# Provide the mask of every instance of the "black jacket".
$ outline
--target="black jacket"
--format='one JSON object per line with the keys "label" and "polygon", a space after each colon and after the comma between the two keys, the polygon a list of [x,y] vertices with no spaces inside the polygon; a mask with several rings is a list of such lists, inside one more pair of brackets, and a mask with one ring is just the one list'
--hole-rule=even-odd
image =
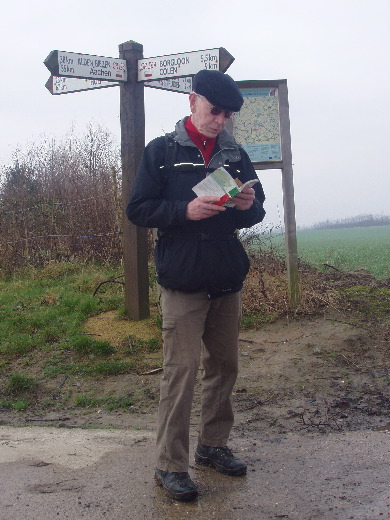
{"label": "black jacket", "polygon": [[130,221],[139,226],[158,228],[158,238],[155,250],[155,259],[158,282],[164,287],[185,291],[207,290],[211,299],[227,293],[239,291],[249,269],[249,262],[246,254],[235,233],[236,229],[248,228],[261,221],[265,214],[263,203],[265,198],[260,182],[254,185],[256,198],[251,208],[247,210],[239,210],[230,208],[208,219],[192,221],[186,219],[186,208],[188,203],[197,196],[191,189],[210,172],[222,166],[235,178],[239,178],[243,183],[258,177],[245,151],[237,145],[230,133],[224,130],[219,134],[216,147],[207,169],[202,154],[189,137],[184,127],[185,119],[177,123],[173,136],[177,144],[173,168],[166,164],[166,140],[164,136],[155,139],[146,146],[139,166],[132,194],[126,212]]}

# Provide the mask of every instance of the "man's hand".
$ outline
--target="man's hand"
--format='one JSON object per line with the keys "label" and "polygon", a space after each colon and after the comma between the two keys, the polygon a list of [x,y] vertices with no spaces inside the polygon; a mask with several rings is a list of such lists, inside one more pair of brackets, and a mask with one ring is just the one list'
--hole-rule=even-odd
{"label": "man's hand", "polygon": [[187,205],[186,216],[188,220],[200,220],[204,219],[209,218],[217,214],[226,210],[226,208],[222,206],[218,206],[212,203],[219,201],[219,197],[207,196],[201,196],[203,197],[198,197],[193,200]]}
{"label": "man's hand", "polygon": [[232,201],[235,205],[237,209],[242,210],[246,210],[250,208],[252,206],[255,199],[255,192],[253,188],[246,187],[239,194],[232,198]]}

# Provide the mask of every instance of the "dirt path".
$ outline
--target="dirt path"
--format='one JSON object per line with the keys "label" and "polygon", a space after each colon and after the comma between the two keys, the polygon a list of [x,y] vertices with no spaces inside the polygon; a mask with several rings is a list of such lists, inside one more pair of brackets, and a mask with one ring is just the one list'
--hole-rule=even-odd
{"label": "dirt path", "polygon": [[[327,313],[320,317],[291,320],[284,318],[259,330],[243,330],[240,336],[240,370],[234,393],[238,429],[245,423],[245,433],[250,429],[277,433],[290,432],[331,432],[378,428],[384,427],[390,420],[390,382],[389,329],[387,320],[370,325],[357,322],[351,324],[349,319],[339,313]],[[68,380],[62,392],[80,391],[90,395],[111,394],[133,396],[135,404],[129,408],[129,412],[118,410],[109,412],[105,409],[68,407],[60,410],[43,408],[37,409],[31,408],[25,412],[1,411],[0,424],[22,425],[27,424],[78,427],[127,427],[131,425],[153,428],[158,401],[160,373],[156,372],[148,375],[133,373],[96,380]],[[194,399],[194,424],[199,410],[199,386]],[[161,353],[156,353],[154,363],[161,364]],[[101,326],[102,316],[94,318]],[[99,339],[105,339],[100,332]]]}

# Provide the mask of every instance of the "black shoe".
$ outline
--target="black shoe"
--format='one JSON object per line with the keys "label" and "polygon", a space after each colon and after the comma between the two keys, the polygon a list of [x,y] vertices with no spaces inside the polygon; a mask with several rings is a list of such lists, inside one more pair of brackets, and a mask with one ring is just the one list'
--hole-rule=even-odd
{"label": "black shoe", "polygon": [[191,479],[188,473],[184,472],[169,472],[156,469],[155,472],[155,479],[158,485],[162,486],[171,497],[179,501],[190,501],[196,499],[198,495],[197,487]]}
{"label": "black shoe", "polygon": [[195,461],[200,464],[212,467],[221,473],[231,476],[238,476],[245,475],[247,471],[247,467],[245,463],[235,457],[227,446],[221,447],[212,447],[199,444],[198,445],[195,452]]}

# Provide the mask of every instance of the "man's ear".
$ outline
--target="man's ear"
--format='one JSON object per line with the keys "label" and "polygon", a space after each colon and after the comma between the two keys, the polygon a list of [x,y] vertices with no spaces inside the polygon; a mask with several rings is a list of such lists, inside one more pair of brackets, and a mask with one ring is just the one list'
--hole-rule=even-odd
{"label": "man's ear", "polygon": [[195,108],[197,99],[197,94],[193,92],[191,94],[190,92],[189,98],[191,113],[193,113],[195,112]]}

